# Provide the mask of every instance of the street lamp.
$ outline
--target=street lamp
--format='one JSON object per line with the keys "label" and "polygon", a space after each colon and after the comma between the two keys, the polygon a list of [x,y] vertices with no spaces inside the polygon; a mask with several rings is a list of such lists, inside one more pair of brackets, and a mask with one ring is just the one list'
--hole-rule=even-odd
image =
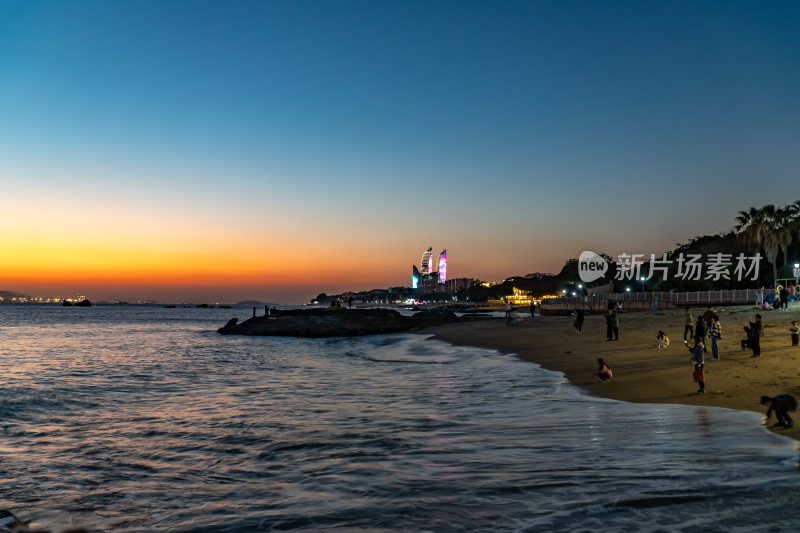
{"label": "street lamp", "polygon": [[795,279],[795,291],[797,291],[798,281],[799,276],[800,278],[800,263],[795,263],[794,266],[793,272]]}

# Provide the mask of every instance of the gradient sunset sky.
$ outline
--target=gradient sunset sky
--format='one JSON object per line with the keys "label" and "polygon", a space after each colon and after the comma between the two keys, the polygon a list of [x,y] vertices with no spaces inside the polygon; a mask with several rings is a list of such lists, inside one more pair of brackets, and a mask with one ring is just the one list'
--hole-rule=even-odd
{"label": "gradient sunset sky", "polygon": [[740,208],[800,200],[800,2],[346,1],[279,2],[9,1],[0,2],[0,178],[2,243],[0,288],[39,296],[83,294],[93,300],[228,301],[255,299],[284,303],[303,302],[320,293],[409,285],[411,268],[428,246],[448,249],[449,276],[496,280],[537,271],[555,271],[582,251],[661,253],[694,236],[729,230]]}

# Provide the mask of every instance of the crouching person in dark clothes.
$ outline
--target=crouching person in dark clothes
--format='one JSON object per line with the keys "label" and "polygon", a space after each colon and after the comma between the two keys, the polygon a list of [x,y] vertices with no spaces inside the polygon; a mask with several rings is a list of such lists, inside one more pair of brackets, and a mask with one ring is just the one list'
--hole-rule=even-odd
{"label": "crouching person in dark clothes", "polygon": [[768,410],[766,414],[767,420],[769,420],[774,410],[778,421],[771,427],[781,427],[790,428],[794,426],[794,422],[789,415],[789,411],[793,411],[797,408],[798,404],[796,400],[793,396],[787,394],[783,394],[775,397],[761,396],[760,404],[768,406]]}

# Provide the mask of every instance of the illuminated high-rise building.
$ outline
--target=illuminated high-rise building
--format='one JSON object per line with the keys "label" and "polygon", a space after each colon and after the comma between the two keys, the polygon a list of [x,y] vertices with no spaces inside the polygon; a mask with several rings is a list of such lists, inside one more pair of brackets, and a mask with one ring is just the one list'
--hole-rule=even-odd
{"label": "illuminated high-rise building", "polygon": [[414,265],[412,267],[412,279],[411,288],[414,289],[418,289],[419,285],[419,282],[422,276],[418,268]]}
{"label": "illuminated high-rise building", "polygon": [[421,267],[421,274],[427,274],[431,273],[432,269],[432,255],[433,257],[432,247],[430,247],[422,254]]}
{"label": "illuminated high-rise building", "polygon": [[419,269],[412,265],[412,269],[411,288],[419,291],[422,293],[441,292],[445,290],[445,284],[448,280],[447,275],[447,250],[445,249],[439,254],[438,259],[434,262],[433,248],[429,247],[422,255],[421,264]]}

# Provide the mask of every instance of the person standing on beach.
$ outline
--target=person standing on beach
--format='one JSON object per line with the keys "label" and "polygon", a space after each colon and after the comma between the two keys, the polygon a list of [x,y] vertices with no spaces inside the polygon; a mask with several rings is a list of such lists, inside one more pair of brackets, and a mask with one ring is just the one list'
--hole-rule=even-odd
{"label": "person standing on beach", "polygon": [[719,360],[719,343],[721,340],[721,336],[722,330],[718,315],[714,315],[712,319],[711,325],[709,331],[709,336],[711,340],[712,354],[712,360]]}
{"label": "person standing on beach", "polygon": [[709,305],[707,309],[703,314],[703,319],[707,325],[707,329],[712,324],[713,318],[715,315],[714,306],[710,305]]}
{"label": "person standing on beach", "polygon": [[800,328],[798,328],[796,321],[792,321],[789,329],[791,336],[792,346],[797,347],[800,340]]}
{"label": "person standing on beach", "polygon": [[704,364],[697,364],[694,366],[693,377],[694,382],[698,383],[699,387],[697,394],[704,395],[705,381],[705,375],[703,370]]}
{"label": "person standing on beach", "polygon": [[614,312],[610,307],[604,314],[604,319],[605,317],[607,327],[606,332],[606,340],[609,341],[613,340],[614,336],[613,335],[613,322]]}
{"label": "person standing on beach", "polygon": [[695,325],[694,334],[694,338],[696,343],[698,342],[703,343],[704,349],[705,351],[705,345],[707,333],[706,323],[702,315],[697,320]]}
{"label": "person standing on beach", "polygon": [[535,300],[531,300],[530,308],[531,318],[533,318],[535,317],[535,313],[536,305]]}
{"label": "person standing on beach", "polygon": [[753,350],[753,354],[751,357],[755,358],[760,357],[760,339],[763,334],[763,325],[761,321],[761,314],[755,314],[755,320],[748,319],[748,321],[744,328],[747,334],[747,339],[741,342],[742,350],[744,350],[748,347]]}
{"label": "person standing on beach", "polygon": [[684,337],[684,341],[687,341],[687,333],[689,338],[693,338],[694,334],[694,330],[693,326],[694,322],[691,309],[690,307],[686,307],[685,312],[685,320]]}
{"label": "person standing on beach", "polygon": [[620,315],[618,310],[613,310],[612,321],[612,327],[615,341],[619,340]]}
{"label": "person standing on beach", "polygon": [[576,329],[577,329],[578,333],[582,333],[582,329],[585,318],[584,312],[582,309],[578,309],[576,312],[574,324]]}
{"label": "person standing on beach", "polygon": [[780,291],[780,308],[786,310],[788,310],[788,300],[789,292],[786,287],[782,287]]}
{"label": "person standing on beach", "polygon": [[690,362],[694,365],[704,365],[704,354],[705,348],[702,341],[695,339],[695,343],[693,347],[689,348],[690,354]]}

